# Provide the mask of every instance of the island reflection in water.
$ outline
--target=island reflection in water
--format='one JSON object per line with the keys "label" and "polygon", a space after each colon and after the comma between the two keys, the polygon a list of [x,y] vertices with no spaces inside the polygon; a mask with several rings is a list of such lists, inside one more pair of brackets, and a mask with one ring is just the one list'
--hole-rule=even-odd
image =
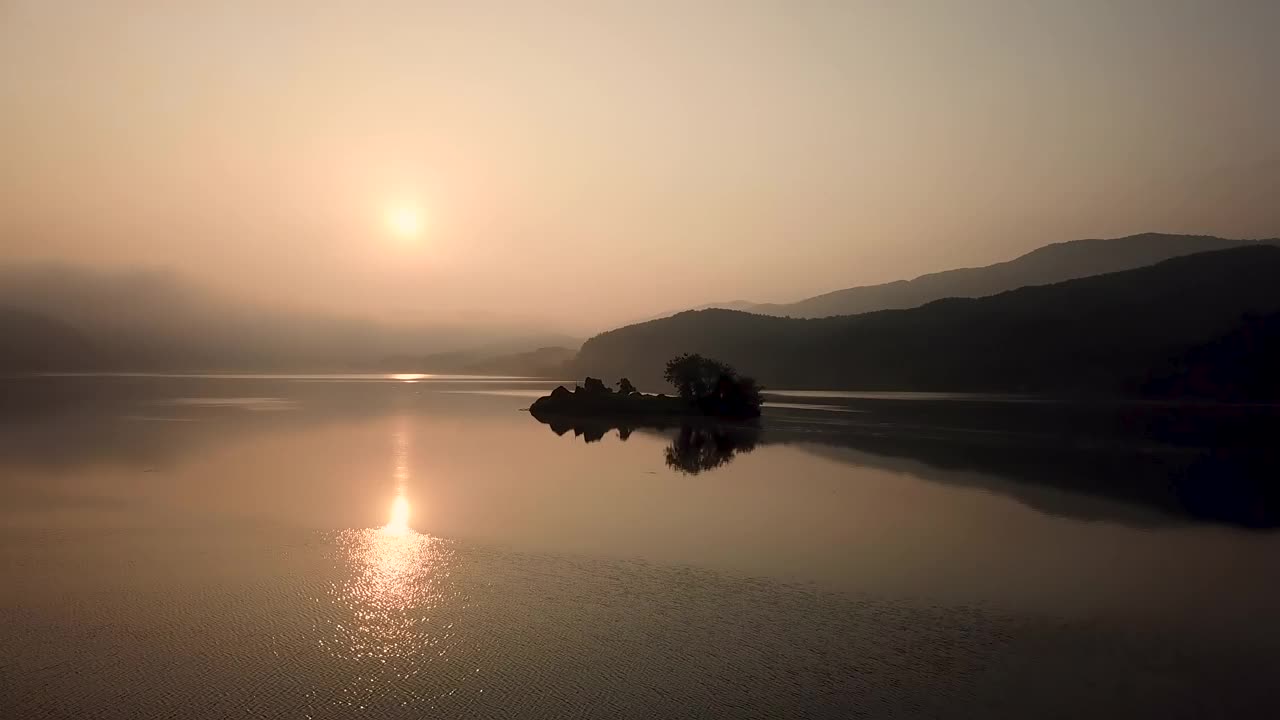
{"label": "island reflection in water", "polygon": [[[387,524],[379,528],[354,529],[337,532],[335,560],[340,570],[325,599],[333,611],[324,614],[319,643],[334,659],[348,663],[360,671],[346,674],[356,680],[339,689],[339,702],[355,708],[393,695],[403,699],[404,704],[437,701],[441,695],[423,696],[413,691],[413,677],[430,670],[435,662],[443,662],[457,643],[456,625],[467,604],[452,579],[453,550],[449,542],[415,530],[411,525],[412,508],[406,491],[410,480],[408,421],[402,421],[393,436],[395,465],[394,475],[396,494],[389,507]],[[323,691],[332,699],[333,687]]]}
{"label": "island reflection in water", "polygon": [[[667,467],[684,474],[693,475],[712,470],[728,463],[739,453],[747,453],[754,449],[759,440],[759,428],[750,424],[722,424],[708,423],[682,423],[664,450],[664,460]],[[562,436],[571,431],[588,443],[599,442],[609,432],[616,430],[619,440],[626,441],[638,428],[665,433],[671,426],[661,423],[638,423],[631,421],[619,421],[553,417],[543,421],[558,435]]]}

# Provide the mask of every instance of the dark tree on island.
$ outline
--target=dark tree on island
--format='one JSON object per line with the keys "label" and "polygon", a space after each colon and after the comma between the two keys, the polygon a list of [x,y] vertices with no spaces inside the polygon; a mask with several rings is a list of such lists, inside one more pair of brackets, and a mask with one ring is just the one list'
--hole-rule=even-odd
{"label": "dark tree on island", "polygon": [[674,387],[682,399],[709,415],[732,417],[755,417],[759,415],[762,402],[761,388],[753,378],[741,375],[726,363],[696,354],[685,353],[668,360],[664,372],[664,379]]}
{"label": "dark tree on island", "polygon": [[718,383],[721,377],[734,375],[733,369],[725,363],[704,357],[698,354],[684,353],[673,358],[666,363],[663,379],[672,385],[683,399],[690,401],[709,395]]}

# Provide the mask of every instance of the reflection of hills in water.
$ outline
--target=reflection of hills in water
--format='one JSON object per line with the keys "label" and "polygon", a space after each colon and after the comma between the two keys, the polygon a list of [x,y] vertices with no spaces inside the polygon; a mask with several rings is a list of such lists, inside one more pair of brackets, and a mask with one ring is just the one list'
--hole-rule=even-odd
{"label": "reflection of hills in water", "polygon": [[762,428],[705,424],[673,426],[603,418],[546,421],[558,435],[571,430],[587,442],[596,442],[615,429],[623,442],[638,428],[659,432],[672,438],[664,451],[667,466],[690,475],[712,470],[759,445],[786,444],[838,462],[902,472],[931,481],[974,487],[1010,496],[1048,514],[1149,525],[1193,519],[1257,527],[1280,527],[1280,456],[1269,441],[1280,428],[1280,409],[1270,407],[1053,404],[986,400],[911,401],[862,398],[845,402],[841,414],[798,410],[767,410]]}

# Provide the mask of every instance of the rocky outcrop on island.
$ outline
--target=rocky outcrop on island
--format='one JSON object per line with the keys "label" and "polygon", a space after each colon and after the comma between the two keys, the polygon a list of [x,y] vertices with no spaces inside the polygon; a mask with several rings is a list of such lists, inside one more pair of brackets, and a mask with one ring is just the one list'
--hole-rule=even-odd
{"label": "rocky outcrop on island", "polygon": [[530,408],[531,413],[540,420],[551,417],[583,417],[708,418],[737,421],[758,418],[763,400],[760,387],[753,378],[741,374],[725,363],[696,354],[683,353],[672,358],[665,365],[664,378],[678,391],[678,397],[641,394],[627,377],[617,382],[618,392],[613,392],[601,379],[589,377],[572,391],[560,386],[549,395],[538,399]]}
{"label": "rocky outcrop on island", "polygon": [[615,392],[608,387],[598,378],[587,377],[582,385],[576,387],[571,391],[562,386],[535,401],[529,409],[536,419],[558,417],[610,417],[671,418],[701,414],[698,409],[681,398],[661,394],[651,395],[638,393],[624,377],[619,383],[620,390]]}

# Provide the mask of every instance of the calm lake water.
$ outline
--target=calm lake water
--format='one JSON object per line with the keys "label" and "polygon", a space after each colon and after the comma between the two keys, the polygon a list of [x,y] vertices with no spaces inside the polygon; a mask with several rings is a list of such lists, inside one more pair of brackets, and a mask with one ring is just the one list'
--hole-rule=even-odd
{"label": "calm lake water", "polygon": [[[774,400],[761,429],[548,427],[521,410],[555,383],[494,379],[314,375],[295,377],[63,377],[0,381],[0,718],[445,717],[1274,717],[1280,702],[1280,536],[1268,530],[1276,496],[1254,493],[1257,446],[1204,463],[1204,451],[1175,442],[1188,419],[1159,406],[1127,412],[1096,433],[1082,432],[1073,410],[1033,411],[1024,400],[808,393]],[[1269,421],[1227,428],[1234,439]],[[1224,498],[1214,478],[1242,490]]]}

